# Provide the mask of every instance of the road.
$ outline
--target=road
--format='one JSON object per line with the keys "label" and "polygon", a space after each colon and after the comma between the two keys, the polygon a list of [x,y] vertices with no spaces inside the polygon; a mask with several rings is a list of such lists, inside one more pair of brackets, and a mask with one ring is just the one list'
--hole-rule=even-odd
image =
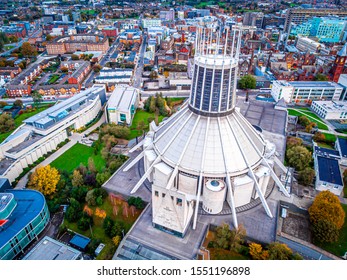
{"label": "road", "polygon": [[24,38],[24,39],[17,43],[11,44],[9,45],[14,45],[15,47],[11,49],[0,54],[0,56],[10,56],[11,52],[12,52],[20,47],[21,47],[24,42],[28,41],[28,38]]}
{"label": "road", "polygon": [[[116,49],[119,42],[119,38],[117,38],[110,47],[107,52],[100,61],[99,63],[103,68],[108,61],[109,63],[109,60],[110,56],[114,53],[115,49]],[[91,71],[91,72],[84,82],[83,85],[85,88],[90,87],[93,83],[93,81],[98,74],[97,72]]]}
{"label": "road", "polygon": [[137,65],[133,78],[133,87],[140,89],[141,87],[141,83],[143,70],[144,62],[144,55],[146,48],[147,35],[144,35],[143,40],[140,51]]}

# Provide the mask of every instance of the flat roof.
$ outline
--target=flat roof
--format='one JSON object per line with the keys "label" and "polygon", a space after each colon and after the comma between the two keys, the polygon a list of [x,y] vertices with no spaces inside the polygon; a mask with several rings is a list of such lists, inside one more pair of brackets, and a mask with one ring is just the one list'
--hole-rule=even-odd
{"label": "flat roof", "polygon": [[342,155],[340,156],[345,157],[347,157],[347,139],[338,137],[339,147],[340,145],[340,150]]}
{"label": "flat roof", "polygon": [[312,102],[320,106],[321,106],[328,112],[336,112],[347,111],[347,102],[345,101],[314,101]]}
{"label": "flat roof", "polygon": [[343,89],[343,87],[338,84],[333,82],[321,81],[292,81],[287,83],[295,87],[307,87],[311,88],[318,87],[326,87],[330,88],[334,87],[335,88],[339,88]]}
{"label": "flat roof", "polygon": [[334,184],[342,186],[343,185],[342,180],[341,173],[339,165],[338,160],[330,158],[323,157],[321,156],[317,156],[318,163],[319,177],[320,180],[323,181]]}
{"label": "flat roof", "polygon": [[340,159],[340,154],[338,150],[330,149],[317,146],[315,146],[314,149],[315,154],[319,155],[317,156],[327,157],[331,157],[336,159]]}
{"label": "flat roof", "polygon": [[23,260],[75,260],[80,258],[82,253],[78,250],[71,247],[59,241],[53,239],[47,236],[45,236],[38,244],[23,257]]}
{"label": "flat roof", "polygon": [[75,246],[83,250],[86,248],[89,243],[90,243],[91,239],[86,237],[82,235],[76,234],[69,242],[70,244]]}
{"label": "flat roof", "polygon": [[0,193],[0,213],[6,208],[9,203],[14,197],[14,195],[10,193]]}
{"label": "flat roof", "polygon": [[13,194],[17,204],[10,216],[7,218],[8,222],[4,226],[0,228],[0,248],[2,248],[7,242],[13,238],[26,226],[36,217],[40,214],[45,204],[45,199],[43,195],[39,192],[34,190],[24,189],[26,190],[7,190],[6,192]]}
{"label": "flat roof", "polygon": [[131,107],[135,102],[138,95],[138,91],[136,88],[130,87],[124,87],[118,86],[112,93],[109,99],[108,104],[108,108],[111,109],[115,109],[121,111],[128,111],[132,108]]}

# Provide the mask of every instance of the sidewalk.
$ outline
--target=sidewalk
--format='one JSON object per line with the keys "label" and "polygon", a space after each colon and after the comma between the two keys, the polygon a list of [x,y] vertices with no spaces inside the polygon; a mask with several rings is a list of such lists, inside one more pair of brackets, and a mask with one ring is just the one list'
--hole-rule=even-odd
{"label": "sidewalk", "polygon": [[77,143],[80,142],[84,134],[88,134],[105,122],[106,118],[105,117],[105,113],[103,113],[99,121],[91,127],[82,133],[81,134],[77,133],[73,133],[69,138],[70,142],[69,142],[57,151],[45,159],[45,160],[29,171],[26,175],[21,178],[14,189],[21,189],[25,188],[28,182],[29,173],[30,173],[34,172],[37,167],[41,166],[45,166],[51,163],[52,162],[68,150]]}

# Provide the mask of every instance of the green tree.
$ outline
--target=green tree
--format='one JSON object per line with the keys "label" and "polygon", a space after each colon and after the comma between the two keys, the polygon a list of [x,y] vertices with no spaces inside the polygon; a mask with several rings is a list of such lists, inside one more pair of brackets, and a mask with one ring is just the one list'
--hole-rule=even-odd
{"label": "green tree", "polygon": [[314,242],[322,243],[328,243],[337,242],[339,237],[339,230],[335,224],[327,220],[318,220],[316,223],[312,224],[311,228],[312,230]]}
{"label": "green tree", "polygon": [[38,105],[42,102],[43,98],[42,96],[39,92],[35,91],[34,91],[31,96],[33,98],[34,106],[37,107],[38,107]]}
{"label": "green tree", "polygon": [[[312,205],[308,210],[310,218],[311,225],[313,230],[314,238],[314,242],[334,242],[337,238],[333,238],[336,232],[341,229],[344,223],[345,219],[345,213],[343,209],[337,196],[329,191],[321,191],[316,197]],[[326,230],[329,225],[331,228],[330,230]]]}
{"label": "green tree", "polygon": [[53,36],[49,34],[47,35],[46,36],[46,41],[52,41],[53,40]]}
{"label": "green tree", "polygon": [[134,206],[138,209],[143,209],[144,207],[144,202],[141,197],[130,197],[127,202],[131,206],[133,205]]}
{"label": "green tree", "polygon": [[137,126],[138,133],[139,131],[141,136],[144,132],[145,127],[145,123],[144,120],[140,120],[137,125]]}
{"label": "green tree", "polygon": [[81,218],[78,220],[77,225],[78,229],[79,229],[83,231],[85,231],[89,229],[93,224],[93,219],[89,216],[85,214],[83,214]]}
{"label": "green tree", "polygon": [[69,222],[75,222],[81,217],[82,213],[82,209],[81,205],[78,201],[73,198],[70,198],[70,204],[66,212],[65,217]]}
{"label": "green tree", "polygon": [[326,140],[326,138],[324,134],[318,131],[314,134],[313,139],[315,142],[325,142]]}
{"label": "green tree", "polygon": [[2,133],[10,131],[14,129],[15,128],[15,124],[14,120],[11,115],[10,115],[6,113],[2,113],[4,114],[0,115],[0,132]]}
{"label": "green tree", "polygon": [[294,167],[297,171],[301,171],[305,169],[310,163],[312,159],[312,157],[311,152],[307,150],[308,149],[302,146],[295,146],[290,149],[288,149],[286,155],[287,155],[288,163],[290,166]]}
{"label": "green tree", "polygon": [[318,73],[315,77],[315,81],[328,81],[328,77],[326,75]]}
{"label": "green tree", "polygon": [[235,251],[238,252],[240,251],[241,245],[244,241],[245,235],[246,237],[246,232],[245,228],[241,225],[239,225],[238,228],[234,229],[231,231],[230,244],[230,249]]}
{"label": "green tree", "polygon": [[311,121],[305,116],[302,115],[298,117],[298,123],[303,126],[306,127],[309,125],[310,125]]}
{"label": "green tree", "polygon": [[232,233],[228,224],[224,223],[221,226],[217,227],[216,232],[215,243],[217,248],[228,249],[229,249],[230,245],[230,241],[232,234]]}
{"label": "green tree", "polygon": [[72,60],[79,60],[79,56],[74,54],[72,54],[71,57]]}
{"label": "green tree", "polygon": [[299,171],[299,175],[298,180],[300,184],[307,186],[311,185],[313,181],[315,175],[315,171],[311,168],[309,167],[307,167],[301,171]]}
{"label": "green tree", "polygon": [[96,180],[99,186],[102,186],[111,176],[110,172],[108,171],[104,171],[106,172],[98,173],[96,176]]}
{"label": "green tree", "polygon": [[242,77],[241,78],[238,83],[239,88],[242,89],[246,90],[246,102],[248,102],[249,89],[255,89],[256,87],[256,80],[254,76],[250,75],[246,75]]}

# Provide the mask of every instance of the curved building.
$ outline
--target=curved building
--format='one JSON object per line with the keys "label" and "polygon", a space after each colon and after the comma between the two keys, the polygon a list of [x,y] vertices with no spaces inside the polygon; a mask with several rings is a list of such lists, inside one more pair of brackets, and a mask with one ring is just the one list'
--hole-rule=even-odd
{"label": "curved building", "polygon": [[235,208],[246,205],[259,198],[268,216],[273,217],[264,196],[271,176],[286,196],[290,196],[273,170],[275,146],[264,139],[262,135],[244,118],[235,106],[237,74],[240,40],[243,30],[241,26],[235,26],[232,31],[216,29],[199,29],[197,36],[192,87],[189,100],[187,105],[158,127],[152,124],[151,129],[142,143],[135,147],[143,146],[143,151],[132,163],[126,167],[125,171],[132,167],[138,159],[144,158],[145,173],[132,191],[133,194],[147,178],[152,183],[152,221],[154,226],[179,236],[184,236],[190,225],[195,229],[199,206],[207,213],[212,215],[220,213],[224,207],[230,207],[233,218],[234,227],[238,226]]}
{"label": "curved building", "polygon": [[50,214],[44,197],[40,192],[33,190],[9,190],[4,193],[0,193],[0,260],[10,260],[17,256],[20,252],[24,252],[24,248],[37,238],[37,237],[44,229],[49,222]]}

